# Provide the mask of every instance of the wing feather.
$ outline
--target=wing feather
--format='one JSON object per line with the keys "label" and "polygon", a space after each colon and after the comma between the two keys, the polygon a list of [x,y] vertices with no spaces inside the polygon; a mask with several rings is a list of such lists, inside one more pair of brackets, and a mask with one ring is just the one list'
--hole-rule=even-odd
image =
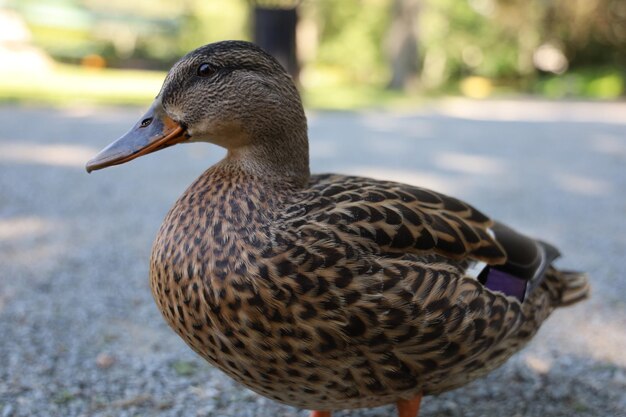
{"label": "wing feather", "polygon": [[305,201],[307,217],[335,227],[345,233],[368,240],[385,253],[393,252],[410,253],[422,255],[434,253],[456,259],[470,259],[482,261],[495,265],[506,262],[506,253],[488,231],[493,221],[473,207],[455,198],[421,188],[402,184],[356,177],[334,175],[313,177],[309,203]]}

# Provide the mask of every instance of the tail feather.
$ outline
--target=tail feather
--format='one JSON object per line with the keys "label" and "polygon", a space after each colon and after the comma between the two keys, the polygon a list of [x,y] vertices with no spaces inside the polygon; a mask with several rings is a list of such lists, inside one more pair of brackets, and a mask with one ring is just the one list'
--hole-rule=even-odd
{"label": "tail feather", "polygon": [[562,307],[572,305],[589,297],[591,288],[590,287],[588,274],[575,271],[558,270],[551,268],[547,275],[553,280],[556,281],[555,306]]}

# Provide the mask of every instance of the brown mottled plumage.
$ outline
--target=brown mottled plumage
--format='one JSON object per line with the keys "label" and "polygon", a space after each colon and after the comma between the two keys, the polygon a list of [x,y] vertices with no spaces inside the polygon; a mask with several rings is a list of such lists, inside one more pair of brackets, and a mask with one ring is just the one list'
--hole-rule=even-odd
{"label": "brown mottled plumage", "polygon": [[[456,388],[493,370],[528,342],[554,308],[578,301],[588,294],[587,278],[583,274],[560,272],[548,265],[557,252],[494,222],[468,204],[435,192],[402,184],[341,175],[309,175],[306,121],[295,86],[276,61],[251,43],[223,42],[202,47],[183,58],[170,72],[148,118],[88,164],[88,170],[102,168],[181,141],[204,140],[227,147],[229,155],[198,178],[178,200],[165,219],[153,247],[150,274],[154,297],[167,322],[197,353],[241,383],[267,397],[298,407],[326,410],[376,406]],[[531,289],[523,300],[488,288],[468,271],[480,261],[493,266],[513,265],[517,244],[528,245],[537,260]],[[151,124],[179,129],[146,143],[126,145],[138,135],[154,137],[155,133],[140,130]]]}

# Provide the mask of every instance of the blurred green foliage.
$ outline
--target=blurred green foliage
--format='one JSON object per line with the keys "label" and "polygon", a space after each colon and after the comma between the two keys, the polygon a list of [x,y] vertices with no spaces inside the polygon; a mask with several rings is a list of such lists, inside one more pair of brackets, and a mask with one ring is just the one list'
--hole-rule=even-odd
{"label": "blurred green foliage", "polygon": [[319,0],[305,3],[301,15],[303,19],[307,19],[317,26],[318,38],[318,51],[312,64],[321,67],[334,68],[342,73],[344,79],[357,83],[376,83],[383,84],[388,74],[383,48],[383,41],[389,21],[389,0],[342,0],[340,5],[337,0]]}
{"label": "blurred green foliage", "polygon": [[545,77],[539,80],[534,87],[534,92],[539,93],[550,98],[577,97],[583,97],[605,99],[615,99],[626,90],[625,79],[622,73],[614,69],[601,67],[599,68],[588,68],[577,71],[573,71],[557,77]]}
{"label": "blurred green foliage", "polygon": [[457,79],[465,75],[477,75],[500,80],[507,80],[523,90],[530,91],[537,78],[549,74],[563,74],[569,70],[587,72],[592,67],[612,67],[615,71],[614,76],[623,78],[626,67],[626,2],[619,0],[425,0],[421,22],[421,31],[424,61],[423,74],[429,80],[444,82],[450,79]]}
{"label": "blurred green foliage", "polygon": [[[490,80],[491,89],[545,94],[551,97],[578,96],[604,98],[615,98],[625,93],[626,65],[626,0],[421,0],[416,24],[420,62],[419,86],[422,92],[431,90],[456,91],[454,85],[467,77],[479,76]],[[389,63],[384,52],[384,42],[391,18],[390,8],[396,3],[409,0],[314,0],[303,3],[302,19],[313,21],[318,29],[318,52],[308,65],[320,69],[333,68],[339,74],[335,78],[355,84],[369,83],[384,86],[389,76]]]}
{"label": "blurred green foliage", "polygon": [[[485,96],[494,91],[517,91],[542,94],[552,97],[580,96],[612,99],[626,93],[626,0],[420,0],[415,32],[420,60],[417,88],[421,93],[436,91],[460,91],[471,96]],[[182,55],[200,45],[223,39],[249,39],[251,0],[184,0],[177,2],[164,0],[0,0],[0,4],[18,11],[28,23],[34,42],[58,61],[65,63],[79,63],[87,56],[101,56],[109,67],[165,70]],[[385,50],[385,41],[393,18],[391,7],[408,0],[303,0],[299,10],[300,24],[298,33],[302,64],[301,80],[304,88],[315,92],[316,102],[335,88],[365,86],[369,89],[383,89],[390,78],[390,59]]]}

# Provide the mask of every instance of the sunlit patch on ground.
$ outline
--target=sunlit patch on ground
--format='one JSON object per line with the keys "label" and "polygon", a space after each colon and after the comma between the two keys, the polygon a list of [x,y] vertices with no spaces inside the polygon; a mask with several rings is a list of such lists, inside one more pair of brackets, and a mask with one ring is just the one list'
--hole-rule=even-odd
{"label": "sunlit patch on ground", "polygon": [[436,156],[435,160],[435,164],[442,169],[456,171],[468,174],[475,174],[496,175],[500,174],[505,170],[504,163],[496,158],[482,155],[471,155],[455,153],[441,153]]}
{"label": "sunlit patch on ground", "polygon": [[79,145],[68,145],[60,144],[56,145],[38,144],[31,143],[25,144],[9,143],[0,143],[0,161],[7,163],[15,163],[36,164],[84,168],[86,162],[98,152],[98,148]]}
{"label": "sunlit patch on ground", "polygon": [[441,100],[435,107],[438,112],[447,116],[473,120],[506,121],[546,122],[565,121],[573,123],[608,123],[621,125],[626,124],[626,119],[624,115],[624,109],[626,105],[618,103],[586,102],[574,102],[564,106],[560,103],[555,101],[521,100],[486,100],[479,103],[466,99],[456,99]]}
{"label": "sunlit patch on ground", "polygon": [[626,347],[626,334],[624,331],[626,324],[626,320],[620,316],[612,320],[602,319],[595,317],[588,320],[590,320],[586,327],[587,337],[584,338],[588,354],[595,359],[615,364],[617,366],[626,367],[626,355],[624,351]]}
{"label": "sunlit patch on ground", "polygon": [[48,221],[38,217],[20,216],[22,217],[0,218],[0,240],[28,239],[32,239],[54,231],[57,226]]}
{"label": "sunlit patch on ground", "polygon": [[344,172],[348,174],[369,177],[381,180],[398,182],[432,189],[447,194],[452,194],[456,189],[455,184],[444,176],[424,171],[412,170],[403,170],[390,168],[386,169],[379,168],[372,166],[367,166],[357,165],[351,167]]}
{"label": "sunlit patch on ground", "polygon": [[604,196],[614,191],[613,187],[609,182],[599,179],[568,173],[557,173],[554,177],[556,184],[569,192],[575,193],[588,196]]}

